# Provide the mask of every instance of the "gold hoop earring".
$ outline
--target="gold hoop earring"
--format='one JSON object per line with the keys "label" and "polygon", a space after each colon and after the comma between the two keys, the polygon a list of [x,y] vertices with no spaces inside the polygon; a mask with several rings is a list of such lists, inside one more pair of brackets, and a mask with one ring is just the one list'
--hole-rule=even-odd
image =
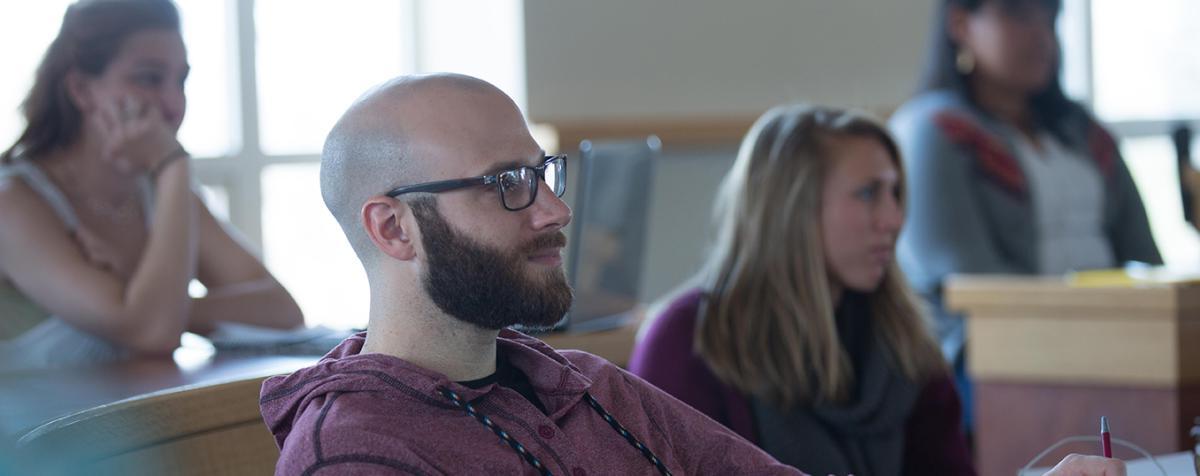
{"label": "gold hoop earring", "polygon": [[964,48],[965,49],[960,49],[956,56],[955,61],[956,68],[959,73],[964,75],[968,75],[972,73],[976,66],[976,61],[974,55]]}

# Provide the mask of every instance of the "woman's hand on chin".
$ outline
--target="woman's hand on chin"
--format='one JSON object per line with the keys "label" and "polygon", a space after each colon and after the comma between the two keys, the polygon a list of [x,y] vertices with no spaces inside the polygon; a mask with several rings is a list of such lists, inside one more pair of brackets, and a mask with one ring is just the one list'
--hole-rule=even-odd
{"label": "woman's hand on chin", "polygon": [[102,158],[110,163],[122,173],[133,174],[152,172],[156,171],[159,165],[182,151],[175,132],[156,106],[131,96],[126,96],[119,100],[102,103],[94,112],[91,119],[102,133],[103,149]]}

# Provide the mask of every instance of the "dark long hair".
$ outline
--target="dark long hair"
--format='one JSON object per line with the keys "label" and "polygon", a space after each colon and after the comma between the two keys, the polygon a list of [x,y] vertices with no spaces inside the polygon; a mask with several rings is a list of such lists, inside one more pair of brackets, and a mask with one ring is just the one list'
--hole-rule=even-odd
{"label": "dark long hair", "polygon": [[12,146],[0,155],[0,162],[6,163],[19,156],[35,158],[55,149],[72,143],[78,138],[83,120],[81,113],[72,101],[67,90],[66,77],[73,70],[91,76],[101,76],[129,36],[142,30],[157,29],[180,30],[180,18],[175,4],[169,0],[81,0],[68,7],[58,34],[47,50],[37,70],[34,84],[20,107],[26,120],[26,127]]}
{"label": "dark long hair", "polygon": [[[1013,8],[1028,4],[1039,5],[1054,13],[1055,18],[1061,10],[1061,0],[943,0],[935,12],[920,91],[949,90],[957,93],[982,112],[973,98],[969,77],[958,71],[956,61],[959,48],[949,30],[948,20],[950,9],[955,6],[973,14],[989,2],[1000,2],[1005,8]],[[1061,53],[1055,68],[1055,73],[1044,88],[1031,96],[1029,104],[1035,127],[1048,131],[1065,144],[1074,147],[1084,147],[1078,137],[1069,132],[1070,124],[1087,117],[1087,113],[1078,105],[1065,96],[1057,73],[1061,67]]]}

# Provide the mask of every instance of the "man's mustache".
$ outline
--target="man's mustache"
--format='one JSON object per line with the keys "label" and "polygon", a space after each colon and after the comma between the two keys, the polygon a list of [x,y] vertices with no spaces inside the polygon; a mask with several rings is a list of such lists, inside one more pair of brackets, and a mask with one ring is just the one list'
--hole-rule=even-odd
{"label": "man's mustache", "polygon": [[557,247],[561,248],[566,246],[567,242],[565,234],[560,230],[555,232],[543,235],[537,237],[521,248],[522,253],[532,253],[550,248]]}

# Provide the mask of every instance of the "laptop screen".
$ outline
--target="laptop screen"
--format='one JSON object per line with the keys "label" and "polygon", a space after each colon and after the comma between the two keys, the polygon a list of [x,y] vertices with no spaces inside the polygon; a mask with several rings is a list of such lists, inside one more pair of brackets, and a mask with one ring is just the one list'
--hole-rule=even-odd
{"label": "laptop screen", "polygon": [[657,137],[651,136],[643,140],[611,141],[583,141],[580,145],[579,175],[576,184],[576,195],[567,261],[569,280],[575,292],[575,299],[564,325],[574,332],[619,326],[639,301],[655,162],[662,145]]}

